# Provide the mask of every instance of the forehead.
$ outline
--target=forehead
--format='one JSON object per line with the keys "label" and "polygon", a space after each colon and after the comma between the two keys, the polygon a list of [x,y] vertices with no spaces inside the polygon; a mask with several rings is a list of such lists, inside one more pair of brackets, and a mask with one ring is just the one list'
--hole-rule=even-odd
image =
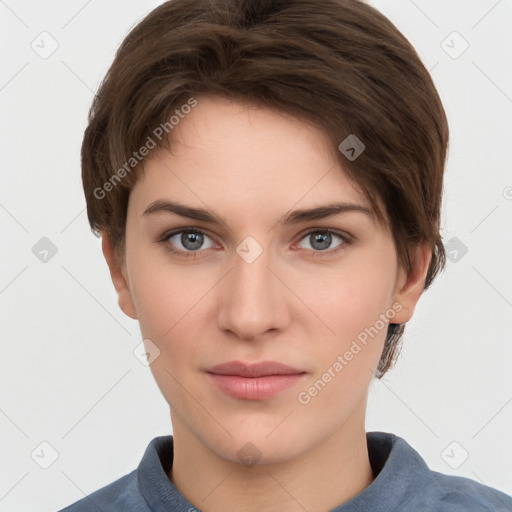
{"label": "forehead", "polygon": [[163,148],[154,151],[144,164],[144,172],[132,190],[133,202],[140,214],[153,202],[159,199],[170,199],[194,206],[225,211],[227,215],[244,212],[260,215],[271,210],[276,218],[291,209],[311,207],[334,202],[350,202],[370,207],[359,187],[350,182],[339,162],[333,159],[327,139],[323,133],[308,123],[283,113],[218,97],[197,98],[197,105],[175,125],[170,134],[171,151]]}

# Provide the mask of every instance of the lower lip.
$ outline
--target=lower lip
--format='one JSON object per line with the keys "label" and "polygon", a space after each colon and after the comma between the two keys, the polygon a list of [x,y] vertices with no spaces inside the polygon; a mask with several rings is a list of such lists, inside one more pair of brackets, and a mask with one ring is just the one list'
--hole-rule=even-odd
{"label": "lower lip", "polygon": [[251,378],[247,377],[214,374],[207,372],[216,386],[226,394],[235,398],[250,400],[261,400],[270,398],[278,393],[295,385],[305,377],[306,373],[297,374],[264,376]]}

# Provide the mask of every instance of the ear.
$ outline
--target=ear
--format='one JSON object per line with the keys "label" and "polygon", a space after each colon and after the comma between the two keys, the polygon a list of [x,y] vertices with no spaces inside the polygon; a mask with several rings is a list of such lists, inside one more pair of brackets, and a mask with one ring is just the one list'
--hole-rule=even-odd
{"label": "ear", "polygon": [[118,295],[118,303],[122,311],[128,316],[133,319],[137,319],[137,316],[130,289],[127,280],[125,276],[126,270],[125,266],[121,267],[115,257],[111,241],[107,233],[103,230],[102,235],[102,250],[110,271],[111,276],[113,283]]}
{"label": "ear", "polygon": [[400,304],[403,308],[393,317],[393,323],[404,323],[410,320],[414,313],[416,305],[423,291],[424,284],[432,256],[432,250],[426,242],[417,246],[411,253],[411,270],[408,275],[406,269],[400,268],[398,272],[397,284],[394,297],[394,301]]}

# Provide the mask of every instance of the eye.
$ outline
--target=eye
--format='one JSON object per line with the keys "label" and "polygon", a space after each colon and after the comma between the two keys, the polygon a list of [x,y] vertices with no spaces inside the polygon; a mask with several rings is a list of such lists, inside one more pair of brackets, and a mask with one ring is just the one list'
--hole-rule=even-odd
{"label": "eye", "polygon": [[[158,241],[163,243],[168,251],[180,257],[194,258],[198,256],[202,249],[209,249],[215,247],[211,237],[204,231],[198,228],[188,228],[165,233]],[[316,228],[315,230],[311,230],[302,237],[299,242],[309,241],[310,247],[301,247],[313,252],[313,256],[328,256],[341,250],[347,245],[351,243],[350,237],[334,230],[327,228],[322,229]],[[328,250],[332,243],[334,237],[341,241],[334,249]],[[205,245],[205,240],[210,240],[210,243]]]}
{"label": "eye", "polygon": [[[196,228],[172,232],[164,235],[161,240],[169,251],[179,256],[188,257],[196,257],[195,253],[200,252],[199,249],[204,248],[208,249],[214,247],[214,243],[203,248],[205,238],[212,240],[204,231]],[[178,247],[178,249],[174,249],[173,247]]]}
{"label": "eye", "polygon": [[[350,241],[349,237],[330,229],[327,228],[323,229],[317,229],[309,231],[301,240],[309,241],[310,247],[305,247],[306,249],[314,251],[316,257],[318,255],[323,256],[325,252],[330,255],[344,248]],[[338,238],[342,242],[333,250],[328,250],[331,245],[334,237]]]}

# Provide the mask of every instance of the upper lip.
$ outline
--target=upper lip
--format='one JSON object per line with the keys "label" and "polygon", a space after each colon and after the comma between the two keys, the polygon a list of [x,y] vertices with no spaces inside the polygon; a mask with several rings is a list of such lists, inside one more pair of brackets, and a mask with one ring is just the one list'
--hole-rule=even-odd
{"label": "upper lip", "polygon": [[306,373],[303,371],[276,361],[264,361],[256,363],[245,363],[241,361],[230,361],[212,367],[207,370],[207,372],[222,375],[229,375],[247,377],[257,377],[275,375],[285,375]]}

